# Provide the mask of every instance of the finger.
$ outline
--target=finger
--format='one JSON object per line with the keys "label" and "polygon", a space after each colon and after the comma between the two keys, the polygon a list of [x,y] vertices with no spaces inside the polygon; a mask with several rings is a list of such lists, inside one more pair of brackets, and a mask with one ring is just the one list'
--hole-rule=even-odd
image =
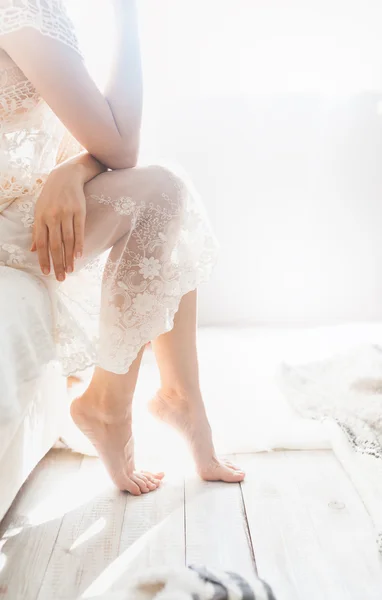
{"label": "finger", "polygon": [[64,264],[63,247],[61,227],[61,223],[57,223],[49,225],[49,243],[56,279],[61,282],[65,280],[65,271]]}
{"label": "finger", "polygon": [[85,220],[85,215],[82,211],[74,215],[74,256],[78,259],[82,257],[84,248],[84,242]]}
{"label": "finger", "polygon": [[49,275],[50,271],[49,243],[48,229],[45,223],[40,223],[36,228],[36,248],[39,262],[41,270],[45,275]]}
{"label": "finger", "polygon": [[71,216],[62,221],[62,237],[64,249],[65,264],[66,272],[68,273],[72,273],[74,269],[74,238],[73,217]]}
{"label": "finger", "polygon": [[35,252],[37,250],[36,241],[36,223],[33,224],[32,235],[32,244],[30,250],[31,252]]}

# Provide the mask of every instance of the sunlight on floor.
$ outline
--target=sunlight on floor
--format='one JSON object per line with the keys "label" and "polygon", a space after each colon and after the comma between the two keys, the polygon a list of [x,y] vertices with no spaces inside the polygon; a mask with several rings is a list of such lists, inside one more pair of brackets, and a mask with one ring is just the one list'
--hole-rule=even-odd
{"label": "sunlight on floor", "polygon": [[[80,597],[86,600],[98,597],[110,590],[118,582],[123,588],[127,583],[131,585],[131,578],[134,577],[137,570],[135,565],[139,558],[148,551],[153,543],[154,538],[163,536],[166,530],[170,530],[172,521],[177,519],[177,515],[181,511],[183,514],[183,506],[177,509],[159,523],[150,529],[141,536],[125,551],[112,563],[111,563]],[[123,576],[127,578],[122,581]]]}
{"label": "sunlight on floor", "polygon": [[112,484],[101,464],[97,459],[90,459],[92,464],[87,468],[85,473],[81,469],[74,474],[64,477],[63,481],[56,485],[54,490],[47,494],[43,501],[29,511],[27,518],[30,526],[37,526],[52,520],[59,518],[91,500],[112,486]]}
{"label": "sunlight on floor", "polygon": [[71,546],[69,551],[72,551],[76,549],[84,543],[88,541],[94,537],[98,534],[105,528],[106,524],[106,519],[102,517],[89,527],[84,533],[79,536],[75,542]]}

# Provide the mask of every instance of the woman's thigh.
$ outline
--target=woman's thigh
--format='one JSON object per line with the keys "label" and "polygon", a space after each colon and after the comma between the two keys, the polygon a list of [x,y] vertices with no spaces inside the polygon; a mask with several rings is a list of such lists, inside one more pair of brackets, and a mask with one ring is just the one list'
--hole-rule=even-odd
{"label": "woman's thigh", "polygon": [[[77,263],[77,269],[85,266],[90,261],[110,248],[122,239],[136,231],[135,242],[145,246],[167,226],[182,210],[183,182],[163,167],[151,166],[103,173],[85,185],[87,212],[85,230],[84,256]],[[26,197],[14,201],[0,216],[0,264],[29,271],[37,275],[41,275],[37,254],[30,251],[34,218],[35,198]],[[54,278],[53,272],[48,278]]]}

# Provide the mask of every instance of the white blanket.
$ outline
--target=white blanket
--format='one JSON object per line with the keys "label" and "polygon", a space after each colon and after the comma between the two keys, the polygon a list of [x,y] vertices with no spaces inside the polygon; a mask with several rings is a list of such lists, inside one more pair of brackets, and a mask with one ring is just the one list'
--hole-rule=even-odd
{"label": "white blanket", "polygon": [[22,485],[35,466],[54,444],[60,431],[66,394],[65,380],[61,375],[61,369],[55,358],[55,352],[51,331],[51,321],[49,297],[43,284],[31,276],[15,269],[0,266],[0,478],[0,521]]}

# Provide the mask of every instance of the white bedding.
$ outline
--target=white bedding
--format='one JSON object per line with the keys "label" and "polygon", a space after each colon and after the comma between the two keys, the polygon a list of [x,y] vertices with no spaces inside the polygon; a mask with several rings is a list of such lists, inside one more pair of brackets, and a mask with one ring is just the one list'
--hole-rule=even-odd
{"label": "white bedding", "polygon": [[27,399],[23,393],[23,388],[27,382],[32,381],[39,376],[42,367],[46,364],[55,359],[55,351],[51,331],[51,315],[49,298],[45,287],[42,282],[28,274],[6,267],[0,267],[0,338],[1,342],[0,359],[0,425],[9,420],[11,428],[15,422],[15,416],[24,410]]}
{"label": "white bedding", "polygon": [[0,521],[6,512],[22,484],[38,462],[57,440],[65,408],[65,383],[56,360],[51,331],[51,319],[49,298],[46,290],[42,283],[23,272],[0,266],[0,465]]}

